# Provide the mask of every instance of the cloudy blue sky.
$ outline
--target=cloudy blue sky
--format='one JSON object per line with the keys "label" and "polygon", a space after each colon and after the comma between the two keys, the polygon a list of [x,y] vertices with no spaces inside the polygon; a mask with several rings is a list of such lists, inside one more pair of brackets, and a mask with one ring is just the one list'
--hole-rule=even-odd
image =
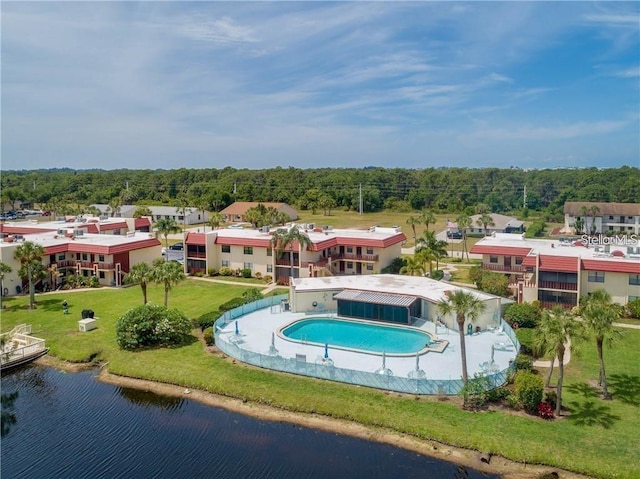
{"label": "cloudy blue sky", "polygon": [[506,2],[502,3],[412,2],[20,2],[2,1],[2,169],[69,168],[269,168],[277,166],[318,167],[354,167],[373,166],[418,168],[438,166],[551,168],[560,167],[640,165],[640,13],[639,2]]}

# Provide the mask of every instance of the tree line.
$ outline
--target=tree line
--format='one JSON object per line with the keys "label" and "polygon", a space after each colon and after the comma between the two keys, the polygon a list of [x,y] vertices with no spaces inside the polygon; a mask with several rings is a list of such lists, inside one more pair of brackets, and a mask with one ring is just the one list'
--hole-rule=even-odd
{"label": "tree line", "polygon": [[535,170],[484,168],[437,168],[415,169],[388,168],[325,168],[307,169],[279,167],[261,170],[225,168],[216,169],[134,170],[75,170],[65,169],[5,171],[0,180],[2,202],[19,200],[49,207],[69,205],[111,204],[179,205],[186,204],[211,211],[219,211],[235,201],[284,202],[303,210],[323,210],[325,214],[335,208],[357,210],[362,206],[365,212],[387,209],[410,211],[428,209],[438,212],[460,212],[479,203],[486,204],[491,212],[516,211],[524,208],[526,191],[526,209],[543,213],[548,220],[559,220],[565,201],[640,203],[640,169],[625,166],[618,168],[553,169]]}

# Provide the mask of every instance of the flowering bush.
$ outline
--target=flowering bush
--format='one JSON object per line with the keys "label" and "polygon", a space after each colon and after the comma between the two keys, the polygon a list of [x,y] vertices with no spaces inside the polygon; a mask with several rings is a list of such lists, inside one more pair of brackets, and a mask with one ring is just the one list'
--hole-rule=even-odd
{"label": "flowering bush", "polygon": [[553,410],[552,405],[546,402],[542,402],[538,404],[537,408],[537,412],[538,416],[546,420],[551,420],[554,418],[554,414]]}

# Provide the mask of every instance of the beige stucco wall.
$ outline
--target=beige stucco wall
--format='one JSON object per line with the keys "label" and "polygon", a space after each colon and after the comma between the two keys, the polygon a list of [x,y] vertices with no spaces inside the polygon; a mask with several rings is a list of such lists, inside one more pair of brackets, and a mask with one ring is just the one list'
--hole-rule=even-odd
{"label": "beige stucco wall", "polygon": [[[150,247],[130,251],[129,256],[129,261],[130,267],[138,263],[143,262],[147,263],[151,265],[153,261],[158,258],[162,258],[162,245]],[[113,262],[113,255],[106,255],[105,260],[108,263]]]}
{"label": "beige stucco wall", "polygon": [[[468,325],[471,324],[475,332],[475,327],[480,327],[481,330],[485,330],[489,326],[497,326],[499,322],[500,298],[493,298],[484,301],[486,307],[484,313],[479,316],[477,320],[473,321],[469,320],[465,321],[464,331],[466,333]],[[449,329],[458,331],[458,327],[455,312],[447,316],[439,314],[442,321],[446,324]],[[437,307],[433,309],[437,311]]]}
{"label": "beige stucco wall", "polygon": [[[331,310],[337,310],[337,301],[333,299],[333,295],[341,291],[340,289],[336,290],[315,291],[303,292],[302,293],[296,292],[294,288],[290,288],[290,299],[292,311],[299,312],[314,311],[318,311],[318,309]],[[317,302],[318,306],[313,306],[313,302]]]}
{"label": "beige stucco wall", "polygon": [[629,285],[629,273],[625,273],[605,272],[604,282],[600,283],[588,281],[588,271],[581,271],[580,294],[581,297],[585,296],[594,291],[600,289],[604,289],[610,293],[614,302],[622,305],[626,305],[630,296],[640,297],[640,285]]}
{"label": "beige stucco wall", "polygon": [[7,289],[8,296],[12,296],[16,294],[16,285],[21,286],[22,282],[18,275],[18,271],[20,267],[20,263],[13,258],[16,249],[18,245],[17,243],[13,243],[9,244],[5,243],[0,246],[0,261],[9,266],[13,270],[10,272],[5,274],[3,282],[3,287]]}

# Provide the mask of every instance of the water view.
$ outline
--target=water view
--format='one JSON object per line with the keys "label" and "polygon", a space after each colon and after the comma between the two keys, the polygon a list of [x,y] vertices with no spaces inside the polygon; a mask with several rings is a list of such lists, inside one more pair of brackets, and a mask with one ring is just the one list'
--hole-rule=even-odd
{"label": "water view", "polygon": [[165,477],[196,478],[216,477],[233,479],[266,478],[389,478],[469,478],[494,477],[398,448],[284,423],[263,421],[180,398],[174,398],[100,383],[95,378],[96,371],[71,374],[48,368],[29,366],[2,377],[2,384],[3,404],[1,466],[2,478],[161,478]]}

